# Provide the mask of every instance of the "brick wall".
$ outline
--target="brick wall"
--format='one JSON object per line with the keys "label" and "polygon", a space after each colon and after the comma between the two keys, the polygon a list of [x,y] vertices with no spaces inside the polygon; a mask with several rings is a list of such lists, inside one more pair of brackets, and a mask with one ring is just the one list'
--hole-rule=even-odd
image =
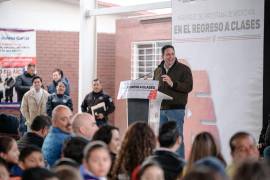
{"label": "brick wall", "polygon": [[[115,70],[115,36],[114,34],[110,34],[102,33],[103,34],[98,34],[97,39],[97,77],[101,80],[103,87],[104,91],[107,93],[112,97],[114,102],[115,102],[114,90]],[[114,117],[112,113],[109,117],[110,122],[114,124]]]}
{"label": "brick wall", "polygon": [[77,108],[78,106],[77,102],[78,96],[78,72],[79,50],[79,32],[66,32],[44,31],[37,31],[36,43],[37,45],[37,71],[39,75],[43,78],[45,86],[51,83],[52,79],[52,72],[54,68],[59,68],[63,70],[65,75],[69,80],[71,89],[71,95],[73,102],[74,112],[77,112]]}

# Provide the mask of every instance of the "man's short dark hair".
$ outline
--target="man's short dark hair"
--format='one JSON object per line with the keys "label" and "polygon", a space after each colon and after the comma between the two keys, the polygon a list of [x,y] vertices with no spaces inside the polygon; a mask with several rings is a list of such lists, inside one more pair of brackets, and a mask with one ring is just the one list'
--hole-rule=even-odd
{"label": "man's short dark hair", "polygon": [[171,48],[175,51],[174,47],[171,45],[166,45],[164,46],[163,46],[161,50],[162,50],[162,57],[164,54],[166,49]]}
{"label": "man's short dark hair", "polygon": [[229,143],[231,151],[232,152],[234,152],[236,147],[235,140],[240,139],[246,138],[247,137],[251,137],[253,140],[255,144],[256,142],[256,141],[252,135],[246,132],[238,132],[234,134],[230,139]]}
{"label": "man's short dark hair", "polygon": [[88,143],[89,142],[85,139],[81,137],[71,137],[65,141],[62,149],[62,153],[64,157],[69,158],[75,160],[78,164],[82,164],[83,154],[83,150],[86,146]]}
{"label": "man's short dark hair", "polygon": [[40,79],[41,83],[42,82],[42,78],[39,76],[34,76],[32,79],[32,84],[36,79]]}
{"label": "man's short dark hair", "polygon": [[97,78],[96,78],[92,81],[95,82],[99,81],[101,84],[101,81]]}
{"label": "man's short dark hair", "polygon": [[25,147],[20,151],[19,160],[19,161],[24,162],[26,158],[32,154],[34,152],[38,152],[42,154],[41,149],[38,147],[33,145],[29,145]]}
{"label": "man's short dark hair", "polygon": [[109,125],[105,125],[101,127],[96,131],[96,132],[93,137],[92,140],[99,140],[105,142],[107,144],[109,144],[111,142],[112,138],[113,134],[112,136],[112,131],[115,130],[119,131],[119,129],[117,127]]}
{"label": "man's short dark hair", "polygon": [[61,78],[63,78],[64,74],[62,70],[58,68],[56,68],[52,71],[54,72],[52,73],[57,72],[60,74]]}
{"label": "man's short dark hair", "polygon": [[179,134],[176,122],[174,121],[170,121],[165,123],[160,127],[158,139],[161,147],[165,147],[168,148],[173,146],[176,142],[179,136]]}
{"label": "man's short dark hair", "polygon": [[53,172],[45,168],[35,167],[37,168],[31,168],[24,171],[22,176],[22,180],[50,180],[52,178],[57,178],[57,177],[56,173]]}
{"label": "man's short dark hair", "polygon": [[27,66],[27,68],[34,67],[35,67],[35,64],[33,63],[29,63]]}
{"label": "man's short dark hair", "polygon": [[35,117],[30,127],[32,129],[30,130],[38,131],[47,127],[50,127],[51,123],[51,120],[49,116],[41,115],[39,115]]}

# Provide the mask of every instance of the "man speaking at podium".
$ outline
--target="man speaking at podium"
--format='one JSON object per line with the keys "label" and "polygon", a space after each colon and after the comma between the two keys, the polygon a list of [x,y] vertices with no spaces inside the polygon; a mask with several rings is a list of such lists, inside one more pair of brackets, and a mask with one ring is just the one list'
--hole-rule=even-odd
{"label": "man speaking at podium", "polygon": [[[159,66],[155,69],[154,74],[154,80],[159,80],[159,86],[158,90],[163,93],[167,94],[173,98],[173,100],[163,100],[161,105],[160,118],[160,126],[168,121],[176,121],[178,127],[179,133],[182,138],[182,142],[183,142],[183,126],[185,113],[185,109],[187,102],[188,97],[188,93],[192,90],[193,86],[193,82],[192,75],[191,71],[189,67],[179,62],[175,56],[175,51],[173,46],[169,45],[165,45],[162,49],[162,58],[163,60]],[[177,152],[180,156],[180,157],[184,158],[184,144],[182,143]]]}

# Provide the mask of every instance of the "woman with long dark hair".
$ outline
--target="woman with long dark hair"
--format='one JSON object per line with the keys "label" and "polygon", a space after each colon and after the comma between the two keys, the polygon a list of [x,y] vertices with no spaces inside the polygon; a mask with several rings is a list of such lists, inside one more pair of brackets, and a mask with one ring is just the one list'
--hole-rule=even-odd
{"label": "woman with long dark hair", "polygon": [[147,157],[151,155],[153,151],[156,146],[156,138],[153,131],[148,125],[147,123],[143,122],[136,122],[130,126],[125,134],[124,138],[122,142],[122,145],[113,168],[112,175],[112,179],[130,179],[132,173],[134,169],[142,163],[145,159]]}

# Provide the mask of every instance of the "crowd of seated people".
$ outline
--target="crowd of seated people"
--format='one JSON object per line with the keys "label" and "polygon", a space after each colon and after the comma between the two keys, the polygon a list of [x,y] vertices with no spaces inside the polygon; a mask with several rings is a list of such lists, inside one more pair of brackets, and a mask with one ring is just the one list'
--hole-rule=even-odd
{"label": "crowd of seated people", "polygon": [[176,152],[181,142],[181,137],[178,132],[176,123],[172,121],[167,122],[160,127],[157,137],[147,123],[140,121],[136,122],[128,127],[121,141],[119,129],[115,126],[105,125],[99,128],[96,126],[94,118],[88,118],[90,125],[87,130],[91,135],[83,133],[75,133],[81,126],[80,120],[90,115],[83,113],[77,113],[74,117],[68,106],[60,105],[53,110],[51,119],[47,116],[37,116],[33,121],[30,132],[17,141],[13,137],[3,136],[0,137],[0,179],[6,180],[23,179],[32,180],[36,179],[43,180],[104,180],[108,179],[117,180],[123,180],[127,179],[136,180],[227,180],[258,180],[270,179],[270,168],[268,160],[260,157],[256,142],[253,136],[247,132],[238,132],[233,135],[228,143],[232,158],[232,162],[226,162],[221,153],[218,139],[215,139],[211,133],[207,132],[198,133],[195,137],[187,160],[181,159]]}

